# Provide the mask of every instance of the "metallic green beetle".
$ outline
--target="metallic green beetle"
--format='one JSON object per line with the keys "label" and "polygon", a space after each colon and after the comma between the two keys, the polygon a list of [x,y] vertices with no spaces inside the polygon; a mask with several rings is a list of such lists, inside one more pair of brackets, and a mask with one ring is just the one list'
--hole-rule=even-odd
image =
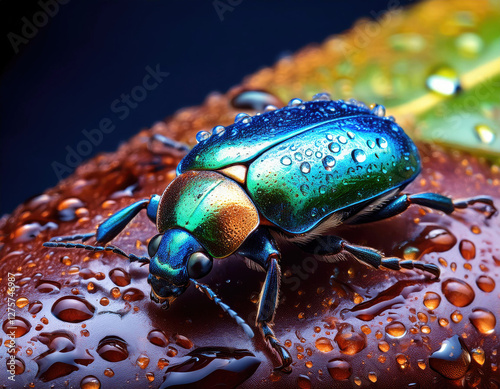
{"label": "metallic green beetle", "polygon": [[[482,196],[456,201],[442,195],[431,193],[409,195],[400,193],[421,171],[419,154],[415,145],[391,117],[386,117],[382,105],[370,110],[362,102],[331,101],[327,94],[318,94],[308,103],[295,98],[284,108],[269,107],[264,113],[252,116],[240,113],[229,127],[216,126],[211,133],[203,131],[197,135],[198,144],[186,155],[177,168],[178,175],[165,190],[162,195],[139,201],[113,215],[102,223],[94,233],[54,238],[44,246],[113,251],[133,261],[149,263],[151,299],[166,307],[193,283],[210,297],[239,323],[251,338],[253,333],[250,327],[206,286],[195,281],[211,272],[213,258],[224,258],[236,253],[243,255],[251,267],[264,270],[266,275],[257,313],[257,323],[265,338],[280,357],[280,370],[288,367],[292,361],[290,354],[270,329],[278,302],[280,280],[280,251],[272,235],[277,234],[300,246],[304,251],[330,257],[346,252],[367,265],[395,270],[419,269],[439,277],[439,268],[433,264],[385,257],[374,249],[350,244],[339,237],[331,237],[325,242],[320,238],[325,232],[343,223],[363,223],[387,218],[403,212],[413,203],[449,213],[476,203],[483,203],[490,207],[490,218],[496,211],[491,198]],[[93,246],[62,241],[86,240],[95,236],[97,244],[105,244],[114,238],[142,208],[156,225],[158,233],[149,243],[148,256],[140,257],[126,253],[114,246]],[[179,143],[159,135],[154,137],[166,146],[184,150],[188,149]]]}

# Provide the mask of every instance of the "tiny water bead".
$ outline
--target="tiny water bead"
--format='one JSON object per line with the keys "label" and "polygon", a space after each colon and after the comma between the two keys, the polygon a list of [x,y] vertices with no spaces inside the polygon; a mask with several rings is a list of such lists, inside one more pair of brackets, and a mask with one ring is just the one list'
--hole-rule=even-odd
{"label": "tiny water bead", "polygon": [[463,377],[467,371],[471,362],[471,357],[462,339],[457,335],[455,335],[448,339],[444,340],[440,349],[432,354],[429,358],[429,364],[431,368],[439,373],[443,376],[449,379],[455,380]]}
{"label": "tiny water bead", "polygon": [[442,284],[442,291],[447,300],[452,304],[458,307],[464,307],[472,303],[475,297],[475,294],[472,288],[464,281],[455,278],[451,278],[446,280]]}
{"label": "tiny water bead", "polygon": [[339,153],[341,149],[340,145],[338,143],[334,142],[331,142],[328,147],[331,152],[335,153]]}
{"label": "tiny water bead", "polygon": [[496,318],[493,313],[488,310],[481,308],[477,308],[472,310],[472,312],[469,316],[469,320],[480,333],[485,334],[490,334],[494,332],[496,324]]}
{"label": "tiny water bead", "polygon": [[440,297],[437,293],[431,292],[426,292],[426,293],[423,300],[424,305],[429,309],[432,310],[436,309],[440,304],[441,300],[441,295]]}

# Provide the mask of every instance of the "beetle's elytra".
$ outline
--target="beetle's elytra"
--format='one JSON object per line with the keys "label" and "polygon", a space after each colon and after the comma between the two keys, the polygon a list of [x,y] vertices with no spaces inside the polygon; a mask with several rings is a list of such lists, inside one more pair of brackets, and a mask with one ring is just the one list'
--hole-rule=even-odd
{"label": "beetle's elytra", "polygon": [[[308,103],[295,98],[285,108],[268,107],[264,113],[252,117],[240,113],[229,127],[216,126],[211,133],[201,132],[197,137],[199,142],[178,165],[177,176],[161,194],[136,202],[111,216],[92,233],[54,238],[44,246],[112,251],[133,261],[149,263],[149,282],[151,286],[151,299],[166,308],[193,283],[233,317],[249,336],[254,336],[251,328],[206,286],[196,281],[210,272],[214,258],[225,258],[236,252],[245,257],[250,267],[263,269],[266,273],[257,314],[257,323],[266,339],[281,358],[280,368],[287,368],[292,361],[290,354],[276,337],[270,326],[276,309],[280,282],[280,251],[272,235],[279,234],[305,251],[330,258],[344,251],[367,265],[395,270],[418,269],[439,277],[439,268],[434,264],[385,257],[375,249],[350,244],[339,237],[330,236],[327,244],[320,239],[324,233],[343,223],[363,223],[388,218],[404,211],[413,203],[448,213],[480,202],[490,208],[488,218],[497,212],[490,197],[481,196],[455,201],[440,194],[426,193],[409,195],[400,193],[420,173],[421,165],[417,147],[391,117],[384,117],[385,111],[380,105],[370,110],[362,102],[331,101],[327,94],[318,94]],[[149,243],[147,256],[139,257],[111,245],[96,246],[66,242],[78,240],[85,241],[95,236],[96,244],[105,245],[121,232],[143,208],[159,232]],[[183,150],[188,148],[179,143],[158,135],[153,138],[162,142],[165,146]]]}

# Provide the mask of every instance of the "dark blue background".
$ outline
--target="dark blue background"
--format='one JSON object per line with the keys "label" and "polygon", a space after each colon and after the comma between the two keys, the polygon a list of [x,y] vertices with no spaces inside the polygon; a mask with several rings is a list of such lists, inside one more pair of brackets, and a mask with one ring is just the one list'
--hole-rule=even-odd
{"label": "dark blue background", "polygon": [[[347,30],[357,18],[381,12],[394,4],[395,0],[343,1],[286,1],[243,0],[220,18],[215,10],[213,1],[149,0],[69,0],[27,43],[19,46],[20,52],[16,54],[8,41],[8,32],[20,34],[26,19],[30,21],[41,8],[39,2],[46,3],[53,0],[5,0],[0,3],[3,59],[7,58],[0,79],[0,215],[12,211],[19,203],[53,185],[58,181],[51,165],[54,160],[63,163],[67,153],[66,146],[74,147],[83,139],[82,130],[95,128],[103,117],[110,117],[116,125],[114,132],[105,136],[101,144],[93,149],[93,155],[102,151],[111,151],[135,133],[183,107],[200,104],[208,93],[215,90],[224,92],[261,67],[272,65],[281,55],[295,51],[310,43],[324,41],[328,36]],[[154,68],[157,64],[170,75],[137,106],[125,120],[118,120],[110,107],[112,102],[141,83],[148,65]],[[222,0],[218,3],[235,4],[237,0]],[[401,5],[409,4],[412,0],[400,0]]]}

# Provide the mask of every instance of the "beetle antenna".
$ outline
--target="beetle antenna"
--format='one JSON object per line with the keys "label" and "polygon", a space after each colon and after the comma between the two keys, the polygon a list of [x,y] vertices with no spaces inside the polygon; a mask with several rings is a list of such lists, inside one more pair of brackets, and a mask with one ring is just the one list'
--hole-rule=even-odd
{"label": "beetle antenna", "polygon": [[128,254],[119,248],[111,245],[103,246],[96,246],[66,242],[60,242],[50,241],[43,244],[44,247],[59,248],[70,248],[83,249],[91,251],[110,251],[114,253],[122,256],[130,260],[130,262],[150,263],[150,259],[147,257],[140,257],[133,254]]}
{"label": "beetle antenna", "polygon": [[218,305],[234,319],[242,328],[246,334],[250,339],[254,337],[254,333],[250,326],[233,310],[226,304],[222,302],[222,300],[206,285],[200,283],[193,279],[190,280],[195,284],[196,288],[205,294],[213,301]]}

